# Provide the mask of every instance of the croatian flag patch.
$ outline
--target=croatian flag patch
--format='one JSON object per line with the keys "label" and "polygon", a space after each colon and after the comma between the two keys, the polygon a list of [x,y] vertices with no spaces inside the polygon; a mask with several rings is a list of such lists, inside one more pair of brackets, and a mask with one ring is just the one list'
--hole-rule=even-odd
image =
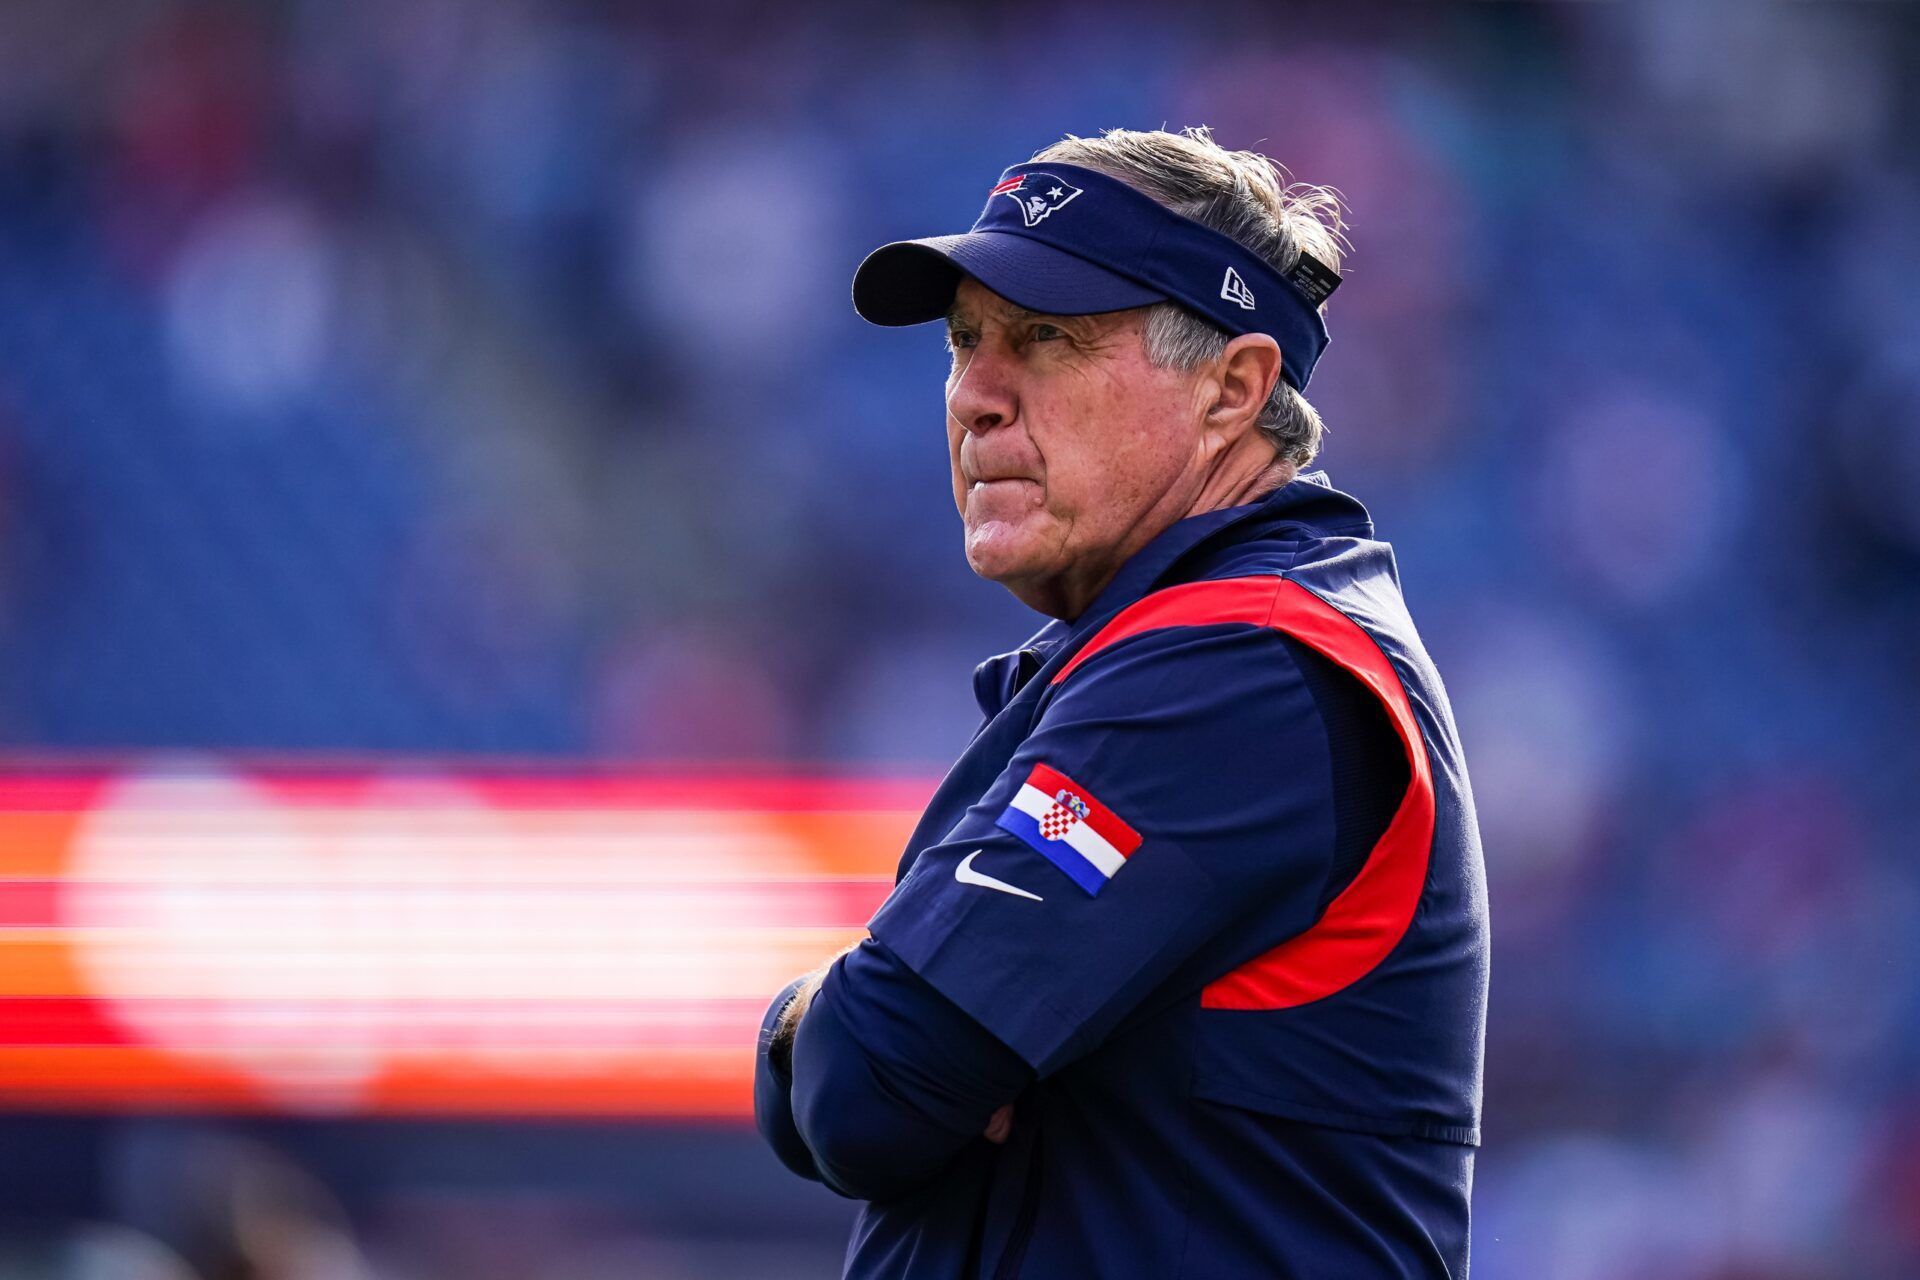
{"label": "croatian flag patch", "polygon": [[1139,846],[1143,838],[1078,784],[1045,764],[1036,764],[995,825],[1019,837],[1056,865],[1089,894],[1096,894]]}

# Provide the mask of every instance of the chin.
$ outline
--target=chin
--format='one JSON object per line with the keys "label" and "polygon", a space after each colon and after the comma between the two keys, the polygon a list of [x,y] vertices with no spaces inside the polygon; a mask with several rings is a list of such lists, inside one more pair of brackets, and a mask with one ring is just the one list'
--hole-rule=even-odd
{"label": "chin", "polygon": [[1034,571],[1032,548],[1026,545],[1026,539],[1002,526],[989,526],[979,531],[969,531],[966,537],[965,554],[970,568],[978,576],[986,580],[1005,583],[1031,576]]}

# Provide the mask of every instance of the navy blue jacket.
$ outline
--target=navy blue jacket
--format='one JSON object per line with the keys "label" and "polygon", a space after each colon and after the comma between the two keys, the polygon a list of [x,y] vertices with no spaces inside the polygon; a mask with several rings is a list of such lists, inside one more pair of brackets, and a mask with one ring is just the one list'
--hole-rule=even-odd
{"label": "navy blue jacket", "polygon": [[[926,809],[865,942],[834,964],[796,1032],[790,1076],[773,1069],[763,1049],[792,985],[768,1009],[756,1086],[758,1124],[786,1165],[864,1203],[847,1250],[848,1278],[1191,1277],[1465,1277],[1473,1155],[1478,1139],[1489,944],[1483,867],[1468,778],[1443,686],[1403,605],[1393,554],[1360,504],[1312,471],[1255,503],[1181,520],[1134,556],[1079,619],[1056,622],[975,673],[985,721]],[[1003,1146],[980,1136],[990,1115],[1014,1101],[1013,1133]]]}

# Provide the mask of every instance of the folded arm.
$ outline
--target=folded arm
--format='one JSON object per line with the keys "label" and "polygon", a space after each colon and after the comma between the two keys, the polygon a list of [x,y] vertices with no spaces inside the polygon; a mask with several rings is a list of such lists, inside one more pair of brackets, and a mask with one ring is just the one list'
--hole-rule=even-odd
{"label": "folded arm", "polygon": [[[1304,644],[1267,624],[1281,580],[1225,584],[1250,602],[1247,614],[1165,625],[1115,641],[1054,680],[1059,686],[997,780],[940,842],[925,848],[868,926],[872,938],[826,967],[809,1004],[794,1000],[791,1088],[769,1064],[762,1127],[790,1165],[851,1197],[897,1196],[935,1178],[1009,1100],[1102,1044],[1136,1014],[1151,1017],[1153,996],[1180,970],[1194,997],[1236,950],[1249,910],[1258,909],[1261,940],[1274,944],[1309,927],[1365,856],[1366,841],[1343,840],[1379,807],[1342,798],[1393,800],[1406,775],[1382,774],[1372,753],[1350,756],[1365,727],[1341,709],[1341,674]],[[789,988],[804,1001],[808,982]]]}
{"label": "folded arm", "polygon": [[1031,1083],[1035,1074],[1021,1058],[878,943],[868,939],[782,991],[764,1021],[756,1080],[756,1114],[762,1133],[787,1167],[851,1198],[874,1200],[902,1196],[933,1181],[970,1142],[1005,1137],[1005,1107]]}

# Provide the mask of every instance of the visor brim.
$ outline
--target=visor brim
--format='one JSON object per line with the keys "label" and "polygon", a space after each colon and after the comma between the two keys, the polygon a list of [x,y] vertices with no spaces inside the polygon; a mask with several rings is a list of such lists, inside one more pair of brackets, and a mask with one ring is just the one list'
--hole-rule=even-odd
{"label": "visor brim", "polygon": [[969,275],[1003,298],[1029,310],[1059,315],[1081,315],[1132,308],[1166,300],[1166,295],[1071,253],[1018,234],[988,230],[890,243],[870,253],[855,273],[852,298],[857,313],[873,324],[900,327],[944,318],[950,308],[962,275]]}

